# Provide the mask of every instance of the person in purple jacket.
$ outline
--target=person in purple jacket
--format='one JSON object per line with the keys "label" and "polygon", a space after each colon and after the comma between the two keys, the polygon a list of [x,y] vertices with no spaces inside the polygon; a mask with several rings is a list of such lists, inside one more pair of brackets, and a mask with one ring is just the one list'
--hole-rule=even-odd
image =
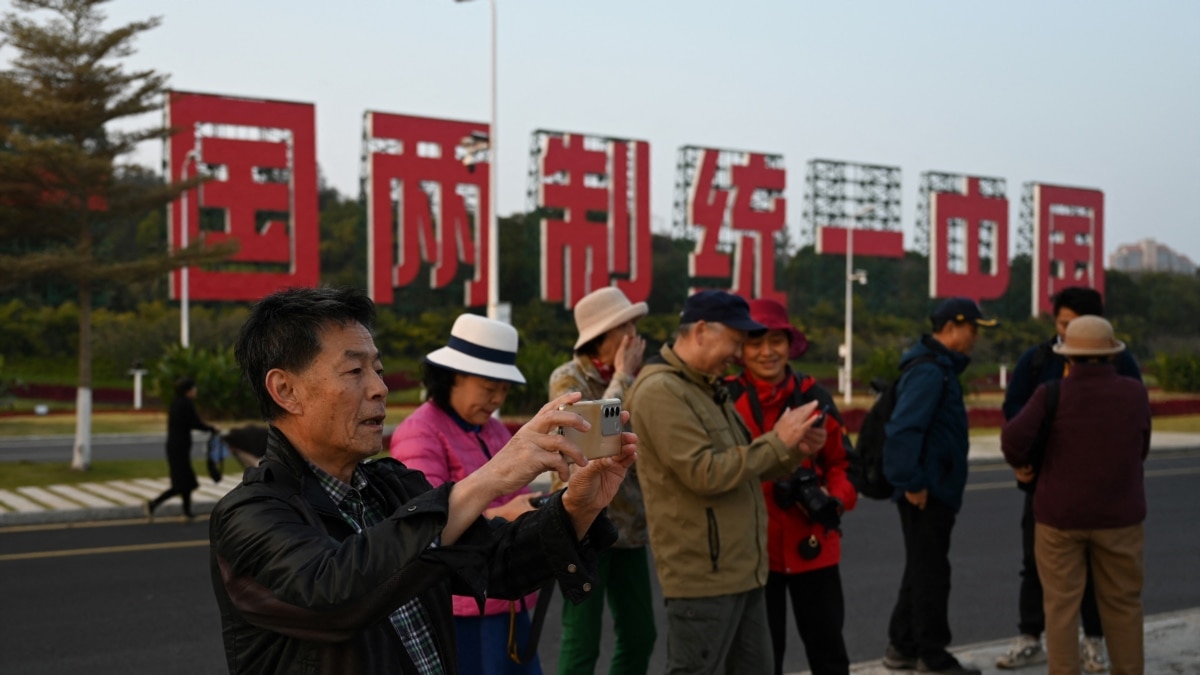
{"label": "person in purple jacket", "polygon": [[[1049,675],[1080,673],[1080,655],[1077,645],[1080,601],[1086,583],[1089,552],[1098,607],[1107,640],[1112,675],[1142,674],[1144,657],[1142,601],[1145,499],[1143,464],[1149,448],[1152,421],[1146,387],[1138,380],[1118,374],[1114,360],[1126,347],[1114,337],[1112,325],[1100,316],[1084,315],[1069,322],[1063,341],[1053,347],[1055,353],[1069,358],[1069,372],[1060,385],[1059,402],[1051,420],[1033,503],[1036,563],[1042,585]],[[1008,463],[1018,469],[1031,465],[1031,449],[1046,416],[1046,386],[1040,386],[1020,413],[1006,424],[1001,433],[1002,450]]]}

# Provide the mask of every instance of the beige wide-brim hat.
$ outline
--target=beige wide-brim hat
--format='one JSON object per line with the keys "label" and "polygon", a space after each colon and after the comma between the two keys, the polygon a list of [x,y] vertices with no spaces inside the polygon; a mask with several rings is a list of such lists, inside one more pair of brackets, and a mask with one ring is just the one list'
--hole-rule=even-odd
{"label": "beige wide-brim hat", "polygon": [[1117,354],[1125,350],[1126,346],[1122,341],[1115,339],[1112,325],[1104,318],[1092,315],[1085,315],[1076,318],[1068,324],[1063,341],[1053,346],[1053,352],[1066,356],[1101,356]]}
{"label": "beige wide-brim hat", "polygon": [[632,303],[620,289],[611,286],[598,289],[586,295],[575,304],[574,317],[579,333],[579,337],[573,349],[578,349],[585,344],[608,331],[629,321],[643,317],[648,313],[648,305],[644,302]]}
{"label": "beige wide-brim hat", "polygon": [[505,323],[474,314],[463,314],[458,317],[453,325],[448,345],[426,355],[426,361],[453,371],[518,384],[525,384],[526,380],[515,364],[519,338],[515,328]]}

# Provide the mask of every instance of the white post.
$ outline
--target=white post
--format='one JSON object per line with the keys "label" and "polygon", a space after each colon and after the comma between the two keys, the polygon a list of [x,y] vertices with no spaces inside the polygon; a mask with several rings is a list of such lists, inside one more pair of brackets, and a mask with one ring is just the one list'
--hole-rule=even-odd
{"label": "white post", "polygon": [[[182,347],[188,348],[190,343],[190,329],[189,266],[185,265],[181,269],[180,280],[181,284],[180,295],[181,308],[180,319],[181,338],[180,343]],[[186,249],[189,244],[189,213],[188,194],[190,188],[184,190],[181,195],[181,249]],[[188,162],[197,160],[194,148],[186,154],[181,167],[181,181],[187,181],[187,174]]]}
{"label": "white post", "polygon": [[844,392],[844,404],[847,408],[852,400],[852,366],[853,362],[852,339],[852,323],[853,319],[852,296],[852,285],[854,280],[853,267],[853,234],[858,218],[854,218],[847,230],[846,267],[845,278],[845,318],[844,337],[845,347],[844,372],[845,383]]}
{"label": "white post", "polygon": [[143,405],[143,376],[150,371],[140,368],[135,368],[128,371],[134,376],[134,410],[141,410]]}
{"label": "white post", "polygon": [[511,322],[511,317],[502,316],[499,297],[498,212],[498,191],[497,186],[499,169],[498,156],[497,51],[497,13],[495,0],[489,0],[491,19],[490,105],[489,136],[489,145],[490,161],[489,168],[488,263],[488,297],[487,314],[489,318]]}

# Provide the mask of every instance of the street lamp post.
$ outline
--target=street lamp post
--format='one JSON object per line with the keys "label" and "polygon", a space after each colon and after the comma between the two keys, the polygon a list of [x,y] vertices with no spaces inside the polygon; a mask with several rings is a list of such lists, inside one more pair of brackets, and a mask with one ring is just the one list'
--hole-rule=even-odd
{"label": "street lamp post", "polygon": [[[190,343],[190,320],[189,309],[190,301],[189,266],[185,264],[180,270],[181,332],[180,344],[184,349],[188,348]],[[181,249],[186,250],[189,244],[189,213],[188,194],[191,188],[184,190],[181,195]],[[181,180],[186,182],[188,178],[187,171],[189,161],[196,162],[197,158],[196,150],[192,149],[186,155],[181,166]]]}
{"label": "street lamp post", "polygon": [[[497,207],[498,197],[497,184],[499,168],[498,163],[497,47],[497,12],[495,0],[489,0],[490,14],[490,110],[488,146],[489,150],[489,178],[488,182],[489,200],[487,220],[488,224],[488,271],[487,280],[488,288],[487,317],[511,323],[511,318],[506,307],[501,306],[499,296],[499,281],[498,228]],[[454,0],[459,3],[469,0]]]}
{"label": "street lamp post", "polygon": [[874,206],[867,205],[852,216],[850,226],[847,230],[846,264],[845,275],[845,305],[843,390],[845,406],[849,406],[852,400],[853,349],[852,344],[853,310],[853,302],[852,285],[855,281],[865,285],[867,281],[866,271],[853,269],[853,235],[860,218],[874,211]]}

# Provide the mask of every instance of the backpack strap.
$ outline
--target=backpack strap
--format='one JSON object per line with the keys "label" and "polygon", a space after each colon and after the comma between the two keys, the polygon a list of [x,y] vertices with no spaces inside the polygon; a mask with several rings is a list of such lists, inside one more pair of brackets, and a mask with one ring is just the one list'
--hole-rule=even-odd
{"label": "backpack strap", "polygon": [[1054,379],[1045,383],[1044,415],[1031,449],[1030,458],[1030,464],[1039,469],[1045,457],[1046,447],[1053,428],[1060,396],[1061,379]]}

